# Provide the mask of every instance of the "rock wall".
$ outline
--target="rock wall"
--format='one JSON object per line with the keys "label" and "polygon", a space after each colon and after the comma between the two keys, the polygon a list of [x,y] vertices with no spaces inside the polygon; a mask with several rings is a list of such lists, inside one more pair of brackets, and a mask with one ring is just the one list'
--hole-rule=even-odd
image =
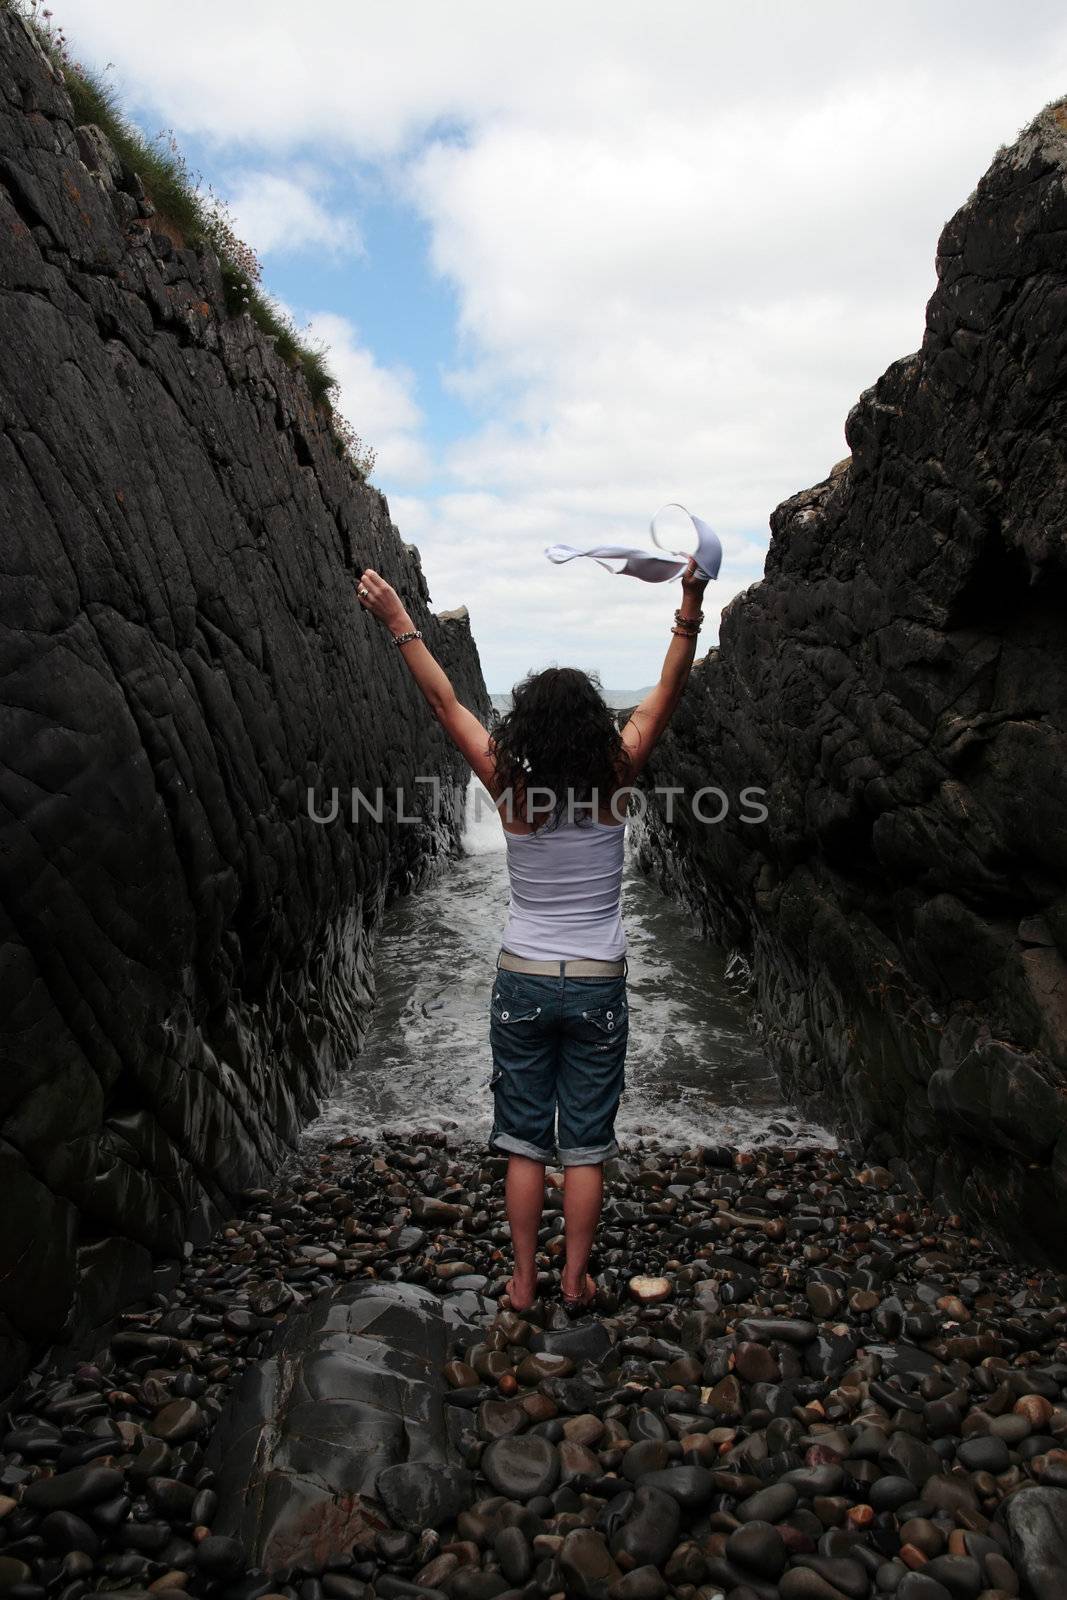
{"label": "rock wall", "polygon": [[[925,1184],[1032,1246],[1067,1260],[1061,1210],[1067,1194],[1067,538],[1067,101],[1049,106],[994,163],[941,235],[922,349],[892,365],[850,412],[845,430],[852,457],[774,511],[766,576],[726,609],[719,647],[702,662],[648,773],[648,784],[720,785],[732,803],[722,825],[701,825],[682,804],[668,823],[664,798],[652,803],[642,845],[644,864],[690,899],[712,936],[749,951],[767,1040],[789,1095],[834,1117],[883,1159],[906,1158]],[[743,823],[739,792],[748,785],[766,789],[766,824]]]}
{"label": "rock wall", "polygon": [[[143,1285],[153,1254],[178,1252],[221,1200],[268,1172],[359,1040],[371,1001],[370,942],[388,895],[417,885],[457,837],[450,790],[468,771],[439,731],[380,624],[361,610],[353,591],[365,564],[397,586],[469,707],[486,716],[490,706],[465,613],[435,619],[416,551],[401,542],[383,499],[347,466],[305,384],[246,315],[227,316],[217,258],[164,236],[139,185],[94,129],[75,129],[65,89],[23,22],[0,8],[0,895],[0,1194],[0,1370],[13,1371],[21,1352],[98,1322]],[[347,805],[354,785],[371,798],[378,784],[401,789],[417,824],[402,823],[390,798],[380,823]],[[339,818],[319,825],[309,814],[308,789],[322,810],[338,787]],[[439,817],[416,775],[448,780]]]}

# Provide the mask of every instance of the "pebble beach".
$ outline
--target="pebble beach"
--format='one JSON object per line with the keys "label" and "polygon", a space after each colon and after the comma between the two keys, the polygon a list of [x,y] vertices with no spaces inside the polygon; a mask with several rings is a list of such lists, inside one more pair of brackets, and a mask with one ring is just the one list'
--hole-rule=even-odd
{"label": "pebble beach", "polygon": [[[36,1368],[12,1402],[0,1448],[0,1592],[18,1600],[80,1600],[89,1594],[283,1600],[493,1600],[573,1595],[610,1600],[858,1600],[893,1594],[904,1600],[1056,1600],[1067,1592],[1067,1281],[1019,1261],[927,1205],[892,1173],[831,1149],[703,1147],[674,1152],[632,1146],[608,1167],[605,1213],[593,1262],[599,1294],[589,1314],[572,1320],[559,1305],[563,1205],[559,1174],[548,1173],[537,1304],[524,1316],[499,1306],[510,1265],[500,1159],[434,1134],[349,1141],[306,1153],[276,1188],[255,1190],[208,1244],[159,1272],[154,1302],[125,1312],[91,1360]],[[235,1388],[290,1324],[363,1285],[410,1291],[461,1316],[432,1382],[448,1440],[447,1461],[393,1461],[351,1512],[346,1547],[317,1562],[265,1568],[240,1540],[219,1531],[218,1459],[211,1438]]]}

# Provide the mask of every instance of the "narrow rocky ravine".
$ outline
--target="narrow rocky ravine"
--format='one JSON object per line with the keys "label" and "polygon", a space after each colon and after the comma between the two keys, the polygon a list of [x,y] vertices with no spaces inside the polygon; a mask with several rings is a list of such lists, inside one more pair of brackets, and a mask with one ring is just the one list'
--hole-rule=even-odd
{"label": "narrow rocky ravine", "polygon": [[932,1212],[885,1169],[858,1168],[846,1153],[813,1149],[629,1151],[610,1166],[594,1313],[571,1324],[556,1301],[562,1245],[560,1188],[550,1174],[539,1261],[542,1299],[527,1317],[496,1311],[509,1262],[499,1159],[432,1134],[343,1142],[288,1172],[283,1187],[250,1193],[223,1230],[179,1268],[160,1269],[152,1306],[129,1314],[93,1361],[31,1380],[12,1404],[0,1468],[0,1589],[22,1600],[79,1600],[88,1593],[294,1600],[511,1600],[569,1594],[600,1600],[860,1600],[894,1594],[901,1600],[1061,1600],[1067,1566],[1067,1281],[1000,1256],[955,1217]]}
{"label": "narrow rocky ravine", "polygon": [[[511,1261],[500,1160],[473,1142],[487,1107],[468,975],[487,970],[499,922],[483,871],[441,882],[421,909],[428,954],[408,993],[383,994],[382,1018],[453,1016],[452,1059],[434,1022],[410,1048],[362,1050],[374,1001],[373,949],[389,904],[459,853],[466,769],[353,589],[370,564],[395,584],[464,702],[486,719],[490,706],[466,612],[434,615],[419,556],[355,468],[303,376],[246,313],[233,313],[214,251],[179,237],[97,128],[79,125],[62,76],[26,22],[0,3],[0,666],[5,678],[0,776],[0,952],[5,995],[0,1143],[0,1600],[316,1600],[1062,1600],[1067,1593],[1067,1278],[1036,1261],[1062,1261],[1067,1135],[1063,560],[1067,101],[1050,105],[995,162],[942,236],[923,350],[893,366],[849,415],[850,460],[775,511],[768,577],[734,602],[647,774],[651,785],[767,787],[766,825],[703,827],[648,813],[641,864],[688,897],[703,931],[751,959],[763,1024],[757,1041],[693,935],[634,916],[634,990],[644,1007],[595,1256],[597,1302],[572,1324],[557,1301],[563,1246],[560,1174],[549,1173],[539,1258],[541,1298],[526,1316],[499,1307]],[[406,797],[427,777],[444,779],[445,808],[410,825],[349,812],[351,790]],[[825,1110],[857,1136],[839,1149],[811,1118]],[[466,1100],[449,1143],[445,1090]]]}

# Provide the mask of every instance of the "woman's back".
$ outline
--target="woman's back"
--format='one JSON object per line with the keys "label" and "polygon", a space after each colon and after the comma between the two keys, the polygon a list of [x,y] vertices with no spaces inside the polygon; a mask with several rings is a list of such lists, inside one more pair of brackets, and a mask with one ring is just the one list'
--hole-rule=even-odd
{"label": "woman's back", "polygon": [[619,960],[627,949],[621,914],[621,891],[626,823],[562,820],[559,825],[527,833],[505,832],[511,894],[502,946],[518,955],[538,959],[583,957],[606,960]]}
{"label": "woman's back", "polygon": [[563,1167],[565,1260],[560,1277],[564,1310],[577,1314],[590,1310],[597,1292],[586,1268],[603,1197],[603,1165],[619,1151],[613,1129],[624,1084],[628,1026],[626,941],[621,922],[621,895],[626,823],[602,816],[580,821],[567,805],[567,821],[535,828],[514,818],[515,791],[539,790],[553,797],[610,796],[632,787],[677,703],[692,665],[704,583],[692,558],[682,579],[683,595],[659,682],[630,714],[623,730],[590,674],[557,665],[530,674],[514,688],[512,706],[491,732],[459,699],[391,585],[366,568],[358,595],[388,626],[436,716],[498,805],[512,809],[504,824],[511,889],[508,919],[494,976],[489,1015],[494,1117],[490,1146],[507,1154],[507,1210],[515,1252],[515,1271],[505,1288],[510,1311],[524,1315],[536,1300],[546,1164],[557,1159]]}

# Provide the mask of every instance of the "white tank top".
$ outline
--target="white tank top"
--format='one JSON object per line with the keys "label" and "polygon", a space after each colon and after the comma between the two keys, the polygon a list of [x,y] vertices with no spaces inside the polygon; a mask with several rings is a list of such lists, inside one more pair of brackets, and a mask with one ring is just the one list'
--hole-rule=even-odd
{"label": "white tank top", "polygon": [[505,833],[511,896],[501,945],[518,955],[536,959],[582,957],[609,960],[621,959],[628,947],[620,913],[626,822],[607,824],[594,820],[581,823],[563,820],[558,827],[527,834]]}

